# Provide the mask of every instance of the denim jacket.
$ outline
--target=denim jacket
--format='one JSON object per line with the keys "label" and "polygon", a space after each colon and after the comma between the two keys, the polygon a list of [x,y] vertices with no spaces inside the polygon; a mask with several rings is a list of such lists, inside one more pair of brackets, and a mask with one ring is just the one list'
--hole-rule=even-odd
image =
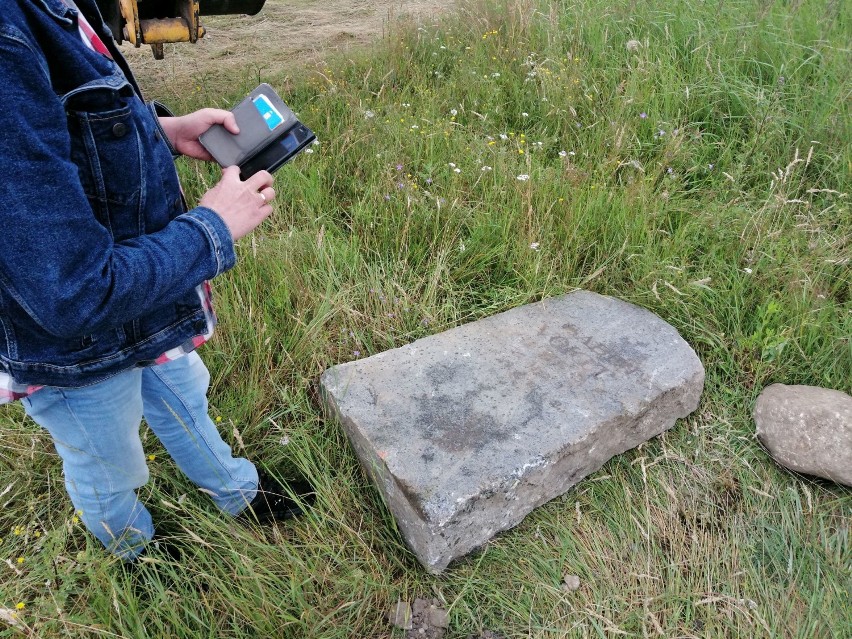
{"label": "denim jacket", "polygon": [[159,124],[155,105],[143,103],[139,89],[91,0],[75,0],[112,53],[113,60],[86,47],[78,34],[77,13],[61,0],[0,0],[0,313],[0,369],[19,383],[70,387],[92,384],[125,369],[150,363],[162,353],[207,330],[205,315],[195,287],[235,265],[234,241],[222,219],[211,209],[199,207],[186,211],[169,142]]}

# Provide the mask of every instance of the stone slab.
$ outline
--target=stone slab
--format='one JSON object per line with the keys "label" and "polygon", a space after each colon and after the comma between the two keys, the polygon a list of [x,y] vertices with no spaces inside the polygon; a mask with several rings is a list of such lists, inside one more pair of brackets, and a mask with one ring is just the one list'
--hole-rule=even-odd
{"label": "stone slab", "polygon": [[515,309],[415,341],[409,345],[330,368],[320,377],[324,400],[331,413],[339,419],[365,469],[376,482],[408,545],[428,571],[439,574],[451,561],[480,546],[498,532],[516,525],[534,508],[558,496],[613,457],[665,431],[697,407],[703,387],[704,369],[696,355],[675,329],[649,311],[622,301],[582,290]]}

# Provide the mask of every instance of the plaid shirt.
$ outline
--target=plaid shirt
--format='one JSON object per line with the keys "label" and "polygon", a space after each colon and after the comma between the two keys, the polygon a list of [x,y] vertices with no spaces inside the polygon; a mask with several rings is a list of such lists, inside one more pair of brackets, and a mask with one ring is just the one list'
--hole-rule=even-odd
{"label": "plaid shirt", "polygon": [[[207,281],[196,288],[204,310],[206,322],[206,333],[196,336],[180,345],[165,352],[155,360],[155,364],[160,364],[175,360],[182,356],[191,352],[203,344],[211,338],[217,321],[212,305],[212,295],[210,285]],[[42,386],[21,384],[17,382],[7,373],[0,371],[0,404],[11,402],[27,396],[42,388]],[[104,55],[111,57],[106,47],[80,12],[78,12],[78,27],[82,42],[88,47]],[[76,9],[73,0],[65,0],[66,4]]]}

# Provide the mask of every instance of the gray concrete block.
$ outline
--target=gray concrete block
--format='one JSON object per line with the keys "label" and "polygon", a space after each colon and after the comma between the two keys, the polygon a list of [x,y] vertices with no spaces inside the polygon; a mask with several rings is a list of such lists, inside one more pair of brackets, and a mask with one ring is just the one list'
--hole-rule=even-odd
{"label": "gray concrete block", "polygon": [[629,303],[585,291],[578,291],[492,316],[371,357],[331,367],[321,377],[324,400],[330,412],[340,420],[360,460],[377,485],[410,548],[430,572],[439,573],[453,560],[480,546],[498,532],[516,525],[534,508],[558,496],[613,457],[665,431],[696,408],[703,388],[704,370],[696,355],[675,329],[650,312]]}

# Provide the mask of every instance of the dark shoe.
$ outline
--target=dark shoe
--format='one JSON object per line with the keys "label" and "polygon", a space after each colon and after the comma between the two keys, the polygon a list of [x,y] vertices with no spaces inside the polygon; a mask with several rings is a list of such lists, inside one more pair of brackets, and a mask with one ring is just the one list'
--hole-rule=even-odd
{"label": "dark shoe", "polygon": [[148,598],[159,595],[165,590],[172,590],[190,584],[200,593],[209,593],[210,585],[201,573],[188,578],[186,562],[183,550],[175,542],[174,538],[164,535],[156,534],[136,558],[122,564],[125,574],[132,580],[135,594],[140,598]]}
{"label": "dark shoe", "polygon": [[283,485],[266,472],[259,469],[259,480],[257,494],[240,517],[252,519],[261,524],[289,519],[303,514],[306,507],[312,506],[316,499],[316,495],[313,488],[307,481],[301,480],[290,481]]}
{"label": "dark shoe", "polygon": [[171,538],[167,536],[155,533],[154,538],[147,542],[145,546],[137,556],[124,562],[124,565],[132,570],[140,564],[150,560],[170,560],[178,563],[183,559],[183,554],[180,548],[174,544]]}

